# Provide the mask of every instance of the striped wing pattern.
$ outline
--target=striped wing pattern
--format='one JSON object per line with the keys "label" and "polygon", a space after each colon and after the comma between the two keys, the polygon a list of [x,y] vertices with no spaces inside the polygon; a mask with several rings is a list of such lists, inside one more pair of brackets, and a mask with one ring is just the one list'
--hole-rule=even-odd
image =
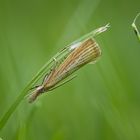
{"label": "striped wing pattern", "polygon": [[89,39],[85,41],[78,47],[73,50],[62,63],[53,70],[49,76],[45,82],[44,80],[44,86],[45,88],[52,87],[58,83],[78,69],[88,63],[93,61],[93,62],[101,55],[101,51],[99,46],[96,42],[96,41],[90,38],[91,39]]}

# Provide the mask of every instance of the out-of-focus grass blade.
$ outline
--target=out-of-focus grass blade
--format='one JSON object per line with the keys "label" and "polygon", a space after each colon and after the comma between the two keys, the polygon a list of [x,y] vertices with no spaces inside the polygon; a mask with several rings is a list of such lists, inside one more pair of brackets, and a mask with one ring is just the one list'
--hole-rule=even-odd
{"label": "out-of-focus grass blade", "polygon": [[136,25],[136,21],[140,15],[140,13],[138,13],[135,18],[132,24],[132,28],[133,28],[135,33],[139,40],[140,42],[140,33]]}

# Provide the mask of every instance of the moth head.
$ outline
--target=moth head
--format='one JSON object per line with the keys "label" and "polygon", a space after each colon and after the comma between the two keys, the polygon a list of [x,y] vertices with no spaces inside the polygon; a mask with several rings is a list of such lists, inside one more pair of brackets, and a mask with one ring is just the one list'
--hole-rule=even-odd
{"label": "moth head", "polygon": [[35,101],[40,94],[44,92],[44,87],[43,86],[39,86],[37,87],[33,90],[33,91],[28,97],[28,102],[31,103]]}

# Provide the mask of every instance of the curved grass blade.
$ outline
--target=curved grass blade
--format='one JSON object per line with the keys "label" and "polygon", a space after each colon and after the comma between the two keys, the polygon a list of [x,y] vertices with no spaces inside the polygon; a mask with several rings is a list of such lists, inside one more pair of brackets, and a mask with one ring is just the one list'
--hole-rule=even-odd
{"label": "curved grass blade", "polygon": [[136,35],[140,42],[140,33],[136,25],[136,22],[138,18],[140,15],[140,13],[138,13],[135,18],[132,24],[132,28],[133,28]]}
{"label": "curved grass blade", "polygon": [[[53,58],[51,58],[37,73],[27,85],[22,91],[14,102],[7,111],[4,115],[0,121],[0,130],[4,127],[9,118],[21,102],[23,100],[27,93],[30,88],[43,76],[46,71],[46,69],[50,66],[53,61]],[[60,56],[58,55],[62,55],[60,54],[66,50],[64,50],[60,52],[55,55],[54,57],[56,57],[56,58]]]}
{"label": "curved grass blade", "polygon": [[46,74],[46,69],[48,69],[52,66],[54,59],[54,58],[59,59],[63,58],[68,52],[69,54],[69,47],[76,43],[77,42],[79,42],[86,39],[90,37],[92,38],[101,33],[105,31],[106,31],[109,26],[109,24],[106,24],[108,25],[99,28],[89,33],[77,40],[72,43],[63,49],[50,59],[36,74],[32,79],[25,87],[21,92],[19,95],[10,107],[6,112],[2,118],[1,117],[0,124],[0,131],[3,128],[9,119],[10,117],[14,112],[18,106],[22,101],[27,94],[29,89],[44,75]]}

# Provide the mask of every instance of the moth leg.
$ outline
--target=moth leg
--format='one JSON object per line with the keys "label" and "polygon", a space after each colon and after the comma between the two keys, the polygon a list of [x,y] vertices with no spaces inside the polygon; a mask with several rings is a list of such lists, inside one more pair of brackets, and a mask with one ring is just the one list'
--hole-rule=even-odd
{"label": "moth leg", "polygon": [[48,80],[48,79],[52,74],[55,70],[58,62],[57,61],[55,57],[53,59],[53,63],[54,63],[51,69],[50,68],[50,72],[45,75],[43,79],[42,84],[46,81]]}
{"label": "moth leg", "polygon": [[58,62],[57,61],[55,57],[54,56],[53,61],[54,63],[51,69],[52,72],[56,67]]}
{"label": "moth leg", "polygon": [[67,83],[77,77],[77,75],[74,75],[72,76],[59,84],[49,90],[50,91],[55,89]]}
{"label": "moth leg", "polygon": [[[55,57],[53,58],[54,64],[52,65],[54,65],[52,69],[51,68],[51,72],[55,70],[57,63],[57,61]],[[44,80],[45,82],[48,78],[49,73],[45,74],[45,75],[43,79],[42,84],[44,83]],[[41,85],[37,85],[37,86],[32,87],[28,90],[32,90],[40,86]]]}
{"label": "moth leg", "polygon": [[32,90],[40,86],[38,85],[35,86],[30,88],[29,90]]}
{"label": "moth leg", "polygon": [[55,66],[57,62],[57,61],[55,57],[53,58],[54,64]]}

